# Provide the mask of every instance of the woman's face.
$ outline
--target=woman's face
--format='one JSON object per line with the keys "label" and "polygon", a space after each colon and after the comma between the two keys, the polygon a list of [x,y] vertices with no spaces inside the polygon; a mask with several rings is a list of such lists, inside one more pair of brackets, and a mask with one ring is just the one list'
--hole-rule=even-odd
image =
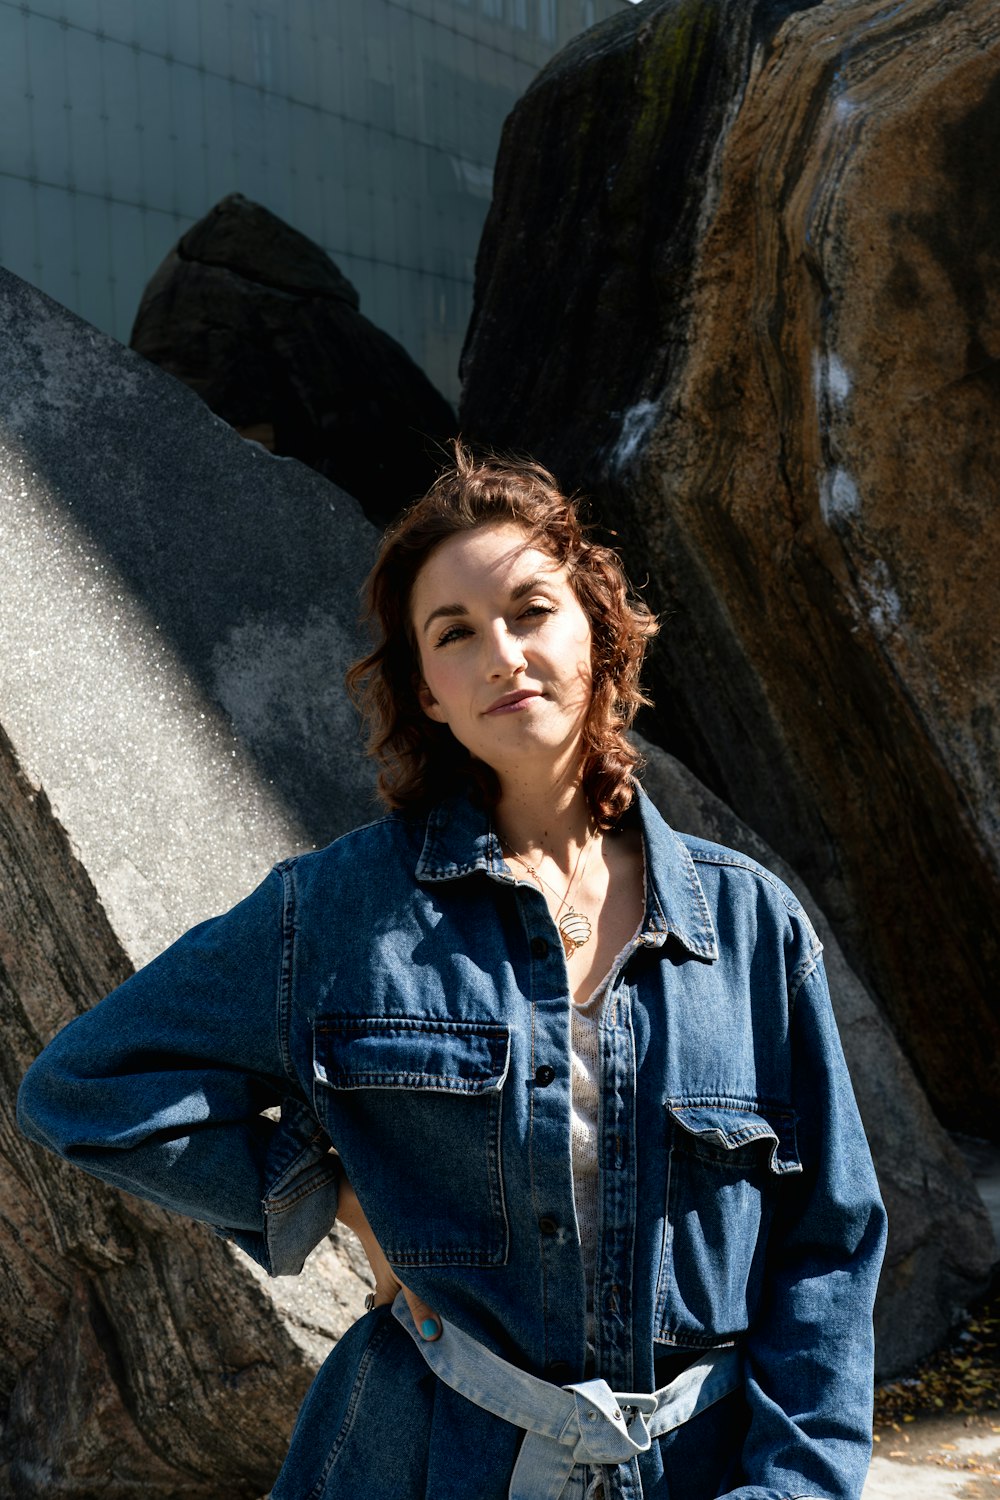
{"label": "woman's face", "polygon": [[530,768],[539,774],[563,772],[580,757],[582,731],[592,694],[591,625],[571,586],[566,571],[549,554],[530,544],[529,532],[514,522],[486,526],[453,536],[436,547],[417,575],[411,597],[411,615],[422,675],[419,702],[430,718],[448,725],[456,739],[500,775]]}

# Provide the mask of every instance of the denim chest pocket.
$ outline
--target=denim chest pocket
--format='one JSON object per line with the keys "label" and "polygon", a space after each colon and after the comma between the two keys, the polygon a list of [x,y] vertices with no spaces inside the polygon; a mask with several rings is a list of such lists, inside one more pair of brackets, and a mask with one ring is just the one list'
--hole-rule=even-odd
{"label": "denim chest pocket", "polygon": [[755,1101],[670,1100],[665,1107],[669,1154],[663,1243],[656,1298],[654,1338],[660,1343],[689,1347],[708,1347],[725,1341],[747,1328],[760,1295],[768,1229],[778,1200],[791,1175],[802,1172],[796,1142],[794,1112]]}
{"label": "denim chest pocket", "polygon": [[342,1157],[371,1225],[390,1262],[397,1266],[500,1265],[506,1263],[509,1241],[501,1156],[502,1090],[509,1066],[510,1040],[506,1025],[425,1017],[334,1015],[316,1021],[313,1037],[314,1104],[319,1117]]}

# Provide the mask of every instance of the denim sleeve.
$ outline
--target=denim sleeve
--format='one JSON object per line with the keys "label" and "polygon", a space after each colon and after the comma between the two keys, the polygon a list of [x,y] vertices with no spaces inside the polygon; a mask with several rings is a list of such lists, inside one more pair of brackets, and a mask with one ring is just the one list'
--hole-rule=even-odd
{"label": "denim sleeve", "polygon": [[885,1243],[886,1220],[867,1143],[841,1048],[821,958],[808,963],[793,1002],[791,1029],[799,1151],[804,1173],[785,1182],[790,1192],[772,1227],[769,1245],[768,1299],[747,1340],[745,1383],[752,1418],[743,1451],[743,1469],[748,1483],[730,1492],[725,1500],[860,1500],[871,1455],[874,1349],[872,1311]]}
{"label": "denim sleeve", "polygon": [[24,1078],[18,1097],[18,1117],[23,1133],[106,1182],[211,1225],[238,1244],[272,1274],[294,1274],[332,1224],[336,1213],[336,1159],[283,1054],[282,1019],[289,966],[285,950],[284,881],[280,867],[232,911],[195,927],[88,1012],[68,1024],[43,1051]]}

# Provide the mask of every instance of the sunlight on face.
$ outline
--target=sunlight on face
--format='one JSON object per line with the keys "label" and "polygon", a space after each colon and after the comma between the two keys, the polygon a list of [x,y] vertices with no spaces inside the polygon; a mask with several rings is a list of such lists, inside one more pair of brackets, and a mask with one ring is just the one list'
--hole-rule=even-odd
{"label": "sunlight on face", "polygon": [[422,668],[421,705],[430,718],[446,725],[470,752],[501,774],[530,766],[540,775],[560,771],[581,753],[581,734],[591,696],[591,628],[563,566],[531,543],[528,531],[512,521],[454,535],[436,547],[416,577],[411,600],[411,616]]}

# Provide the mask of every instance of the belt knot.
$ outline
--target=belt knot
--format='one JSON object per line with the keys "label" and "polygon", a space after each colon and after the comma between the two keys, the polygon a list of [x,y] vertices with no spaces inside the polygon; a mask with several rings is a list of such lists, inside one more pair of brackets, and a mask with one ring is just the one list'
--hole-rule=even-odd
{"label": "belt knot", "polygon": [[402,1293],[397,1294],[391,1312],[412,1337],[431,1370],[452,1389],[494,1415],[522,1429],[525,1434],[510,1481],[507,1500],[560,1500],[575,1471],[586,1465],[601,1472],[591,1489],[605,1500],[643,1500],[638,1456],[648,1450],[652,1442],[736,1388],[742,1379],[740,1358],[733,1349],[711,1351],[702,1361],[683,1372],[668,1386],[652,1394],[615,1393],[600,1377],[559,1388],[512,1365],[442,1318],[442,1333],[436,1341],[425,1341],[417,1331]]}
{"label": "belt knot", "polygon": [[563,1387],[574,1394],[578,1436],[574,1449],[575,1460],[596,1466],[626,1463],[651,1445],[651,1436],[644,1418],[656,1411],[657,1399],[652,1395],[620,1394],[613,1392],[602,1378]]}

